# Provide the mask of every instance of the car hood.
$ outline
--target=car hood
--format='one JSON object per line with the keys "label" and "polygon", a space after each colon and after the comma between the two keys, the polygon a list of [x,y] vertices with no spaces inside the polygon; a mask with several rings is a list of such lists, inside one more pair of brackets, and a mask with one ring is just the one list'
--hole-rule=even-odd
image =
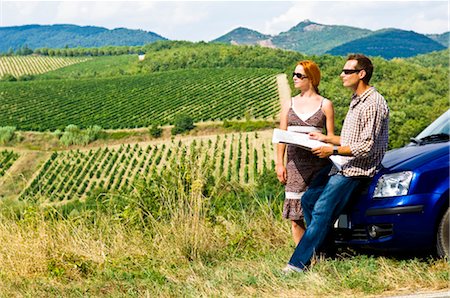
{"label": "car hood", "polygon": [[429,144],[418,146],[420,145],[409,145],[401,148],[388,151],[385,156],[382,162],[383,167],[389,170],[393,171],[410,170],[421,166],[442,156],[449,154],[450,142],[444,142],[442,143]]}

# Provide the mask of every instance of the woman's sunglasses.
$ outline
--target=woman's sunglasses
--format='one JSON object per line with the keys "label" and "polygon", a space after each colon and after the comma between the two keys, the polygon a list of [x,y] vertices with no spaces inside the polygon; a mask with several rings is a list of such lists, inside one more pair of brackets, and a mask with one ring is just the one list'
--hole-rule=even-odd
{"label": "woman's sunglasses", "polygon": [[307,77],[307,76],[300,73],[293,72],[293,77],[296,77],[302,80],[309,77]]}

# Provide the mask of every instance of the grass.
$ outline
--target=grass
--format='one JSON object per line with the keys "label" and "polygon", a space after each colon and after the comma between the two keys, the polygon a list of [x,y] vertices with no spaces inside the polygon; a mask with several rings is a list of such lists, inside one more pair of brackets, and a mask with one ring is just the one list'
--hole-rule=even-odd
{"label": "grass", "polygon": [[[356,297],[448,289],[449,265],[445,260],[425,259],[400,260],[393,258],[362,255],[348,255],[342,258],[322,260],[304,274],[284,276],[279,273],[293,250],[288,223],[280,218],[281,204],[280,188],[273,184],[274,175],[268,174],[261,178],[255,189],[224,181],[209,182],[208,169],[200,169],[194,158],[177,169],[162,175],[158,181],[136,185],[134,192],[123,194],[100,194],[83,202],[75,202],[61,206],[47,206],[38,203],[4,200],[0,202],[0,296],[17,296],[74,297],[86,296],[123,297],[168,297],[179,296],[196,297],[200,296],[229,297],[239,296],[286,297]],[[274,186],[271,197],[264,195],[270,185]]]}

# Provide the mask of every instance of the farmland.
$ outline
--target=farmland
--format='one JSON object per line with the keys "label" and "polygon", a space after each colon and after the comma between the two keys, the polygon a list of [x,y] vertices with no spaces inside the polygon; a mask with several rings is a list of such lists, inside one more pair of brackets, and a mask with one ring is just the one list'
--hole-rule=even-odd
{"label": "farmland", "polygon": [[61,68],[71,65],[83,62],[89,60],[89,58],[83,57],[68,58],[64,57],[45,57],[23,56],[14,56],[10,57],[0,57],[0,78],[7,74],[13,75],[15,77],[19,77],[23,75],[33,75],[40,74]]}
{"label": "farmland", "polygon": [[[306,57],[298,53],[263,48],[179,43],[150,44],[147,58],[141,63],[133,56],[93,57],[86,61],[34,76],[31,81],[0,82],[0,124],[18,128],[0,151],[0,296],[51,297],[143,297],[214,296],[352,297],[405,294],[423,291],[448,291],[449,267],[447,260],[439,260],[429,256],[412,258],[370,255],[349,249],[342,250],[340,256],[315,262],[309,271],[297,276],[282,276],[279,271],[286,263],[294,248],[290,233],[290,223],[281,218],[284,189],[277,179],[274,169],[274,147],[271,141],[271,127],[277,126],[279,99],[276,77],[281,73],[291,72],[296,60]],[[437,53],[414,62],[400,59],[391,61],[375,58],[374,84],[386,98],[391,109],[390,144],[393,148],[401,146],[448,107],[448,69],[432,63],[443,60],[443,53]],[[335,104],[337,134],[347,111],[350,96],[339,80],[343,57],[317,56],[311,58],[319,63],[323,74],[320,91]],[[87,145],[64,145],[61,141],[62,130],[71,123],[83,128],[98,124],[103,128],[102,137]],[[181,135],[171,135],[170,130],[175,116],[183,113],[193,118],[196,128]],[[156,138],[147,128],[155,123],[161,125],[162,134]],[[266,130],[242,132],[250,127],[256,130],[259,121]]]}
{"label": "farmland", "polygon": [[109,129],[145,127],[153,123],[170,124],[176,114],[188,112],[195,122],[239,118],[250,112],[254,118],[274,118],[279,110],[277,89],[274,70],[258,69],[196,69],[165,72],[143,75],[96,79],[68,80],[60,80],[2,83],[0,97],[0,124],[16,126],[19,130],[35,130],[40,131],[62,129],[71,123],[82,127],[96,125]]}
{"label": "farmland", "polygon": [[67,201],[85,198],[93,193],[104,192],[129,192],[141,181],[150,181],[161,175],[161,171],[174,170],[182,166],[186,162],[198,163],[212,171],[212,176],[219,180],[222,176],[226,180],[245,184],[254,183],[259,173],[273,169],[273,146],[271,142],[271,131],[238,134],[226,134],[206,137],[184,138],[177,141],[154,142],[150,144],[130,144],[113,147],[98,148],[94,150],[74,150],[54,152],[42,167],[37,175],[28,187],[22,192],[21,199],[40,198],[47,198],[51,201]]}

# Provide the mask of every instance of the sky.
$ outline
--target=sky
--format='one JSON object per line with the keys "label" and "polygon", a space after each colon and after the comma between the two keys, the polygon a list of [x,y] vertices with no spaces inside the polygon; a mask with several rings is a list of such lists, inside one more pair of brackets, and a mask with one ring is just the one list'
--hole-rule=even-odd
{"label": "sky", "polygon": [[305,19],[321,24],[332,25],[344,25],[375,30],[386,28],[395,28],[413,31],[424,34],[439,34],[449,31],[449,1],[443,1],[284,1],[89,1],[14,1],[0,0],[0,26],[14,26],[30,24],[67,24],[100,26],[110,29],[123,27],[131,29],[140,29],[153,32],[172,40],[209,41],[219,37],[238,27],[245,27],[266,34],[275,35],[289,29]]}

